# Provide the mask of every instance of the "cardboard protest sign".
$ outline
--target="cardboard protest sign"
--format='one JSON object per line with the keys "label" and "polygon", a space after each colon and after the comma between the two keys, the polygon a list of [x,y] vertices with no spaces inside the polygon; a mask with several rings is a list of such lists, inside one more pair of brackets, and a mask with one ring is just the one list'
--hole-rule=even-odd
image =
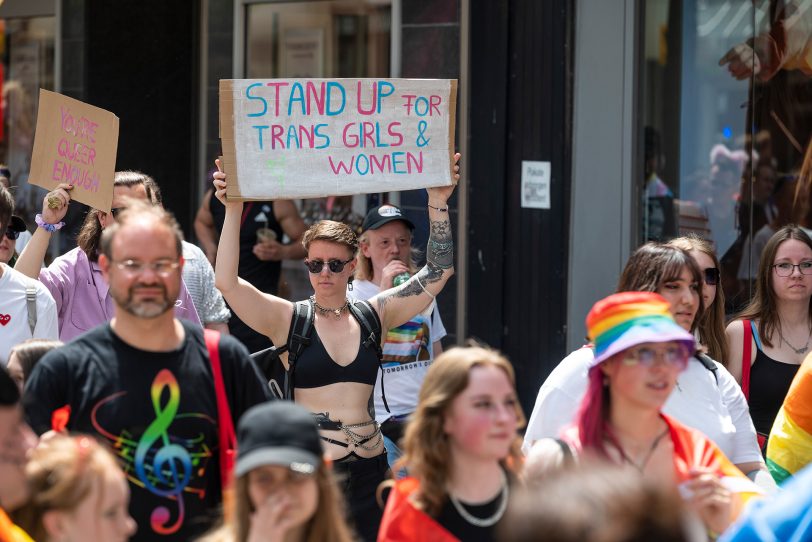
{"label": "cardboard protest sign", "polygon": [[222,166],[228,177],[228,199],[261,200],[317,197],[394,191],[454,184],[453,163],[457,80],[365,79],[275,79],[271,80],[220,80],[220,134],[223,152]]}
{"label": "cardboard protest sign", "polygon": [[109,212],[112,204],[114,176],[119,129],[119,118],[110,112],[50,91],[40,89],[38,114],[29,179],[30,183],[52,190],[60,183],[69,183],[74,186],[70,197],[94,208]]}

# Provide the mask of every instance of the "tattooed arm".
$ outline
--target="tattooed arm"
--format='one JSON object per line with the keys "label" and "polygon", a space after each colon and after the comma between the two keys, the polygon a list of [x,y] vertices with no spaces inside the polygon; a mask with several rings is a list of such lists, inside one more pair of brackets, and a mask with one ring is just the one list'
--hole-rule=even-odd
{"label": "tattooed arm", "polygon": [[[448,206],[448,200],[456,186],[448,186],[428,189],[428,213],[430,225],[430,234],[426,251],[427,263],[411,279],[399,286],[381,292],[369,301],[381,317],[383,329],[390,329],[406,322],[428,306],[439,293],[454,272],[453,255],[453,243]],[[455,154],[455,180],[459,180],[459,163],[460,155]]]}

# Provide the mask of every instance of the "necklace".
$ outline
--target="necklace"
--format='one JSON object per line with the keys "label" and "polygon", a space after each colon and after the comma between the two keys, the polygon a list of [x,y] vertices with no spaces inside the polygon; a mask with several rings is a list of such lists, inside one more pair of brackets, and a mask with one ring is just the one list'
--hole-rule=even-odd
{"label": "necklace", "polygon": [[321,306],[315,299],[315,296],[311,296],[310,300],[318,311],[323,315],[332,313],[332,314],[337,321],[341,318],[341,314],[348,308],[349,301],[346,298],[343,305],[337,308],[329,308]]}
{"label": "necklace", "polygon": [[640,464],[637,463],[630,458],[625,452],[619,442],[615,441],[614,443],[621,455],[623,461],[631,465],[642,474],[648,462],[652,456],[658,445],[665,435],[669,433],[668,426],[666,429],[655,438],[646,454]]}
{"label": "necklace", "polygon": [[504,471],[501,474],[502,481],[500,493],[500,500],[496,511],[490,517],[484,518],[479,518],[474,516],[464,508],[464,506],[450,491],[448,495],[452,504],[460,516],[466,521],[474,526],[483,528],[490,527],[497,523],[502,517],[506,509],[508,502],[509,488]]}
{"label": "necklace", "polygon": [[807,352],[809,348],[810,337],[812,337],[812,329],[810,329],[810,333],[807,338],[806,344],[801,348],[797,348],[792,345],[783,335],[781,331],[781,327],[779,324],[778,329],[779,335],[782,341],[788,345],[796,354],[803,354]]}

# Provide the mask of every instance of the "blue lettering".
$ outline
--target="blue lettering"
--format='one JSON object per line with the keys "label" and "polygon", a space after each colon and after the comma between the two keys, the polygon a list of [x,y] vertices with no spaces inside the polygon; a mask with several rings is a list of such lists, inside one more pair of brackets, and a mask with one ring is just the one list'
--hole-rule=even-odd
{"label": "blue lettering", "polygon": [[260,96],[251,96],[251,90],[256,87],[262,87],[262,83],[255,83],[246,87],[246,97],[250,100],[257,100],[261,102],[263,107],[261,112],[255,113],[248,113],[247,116],[250,117],[256,117],[265,115],[267,112],[267,103],[265,99]]}

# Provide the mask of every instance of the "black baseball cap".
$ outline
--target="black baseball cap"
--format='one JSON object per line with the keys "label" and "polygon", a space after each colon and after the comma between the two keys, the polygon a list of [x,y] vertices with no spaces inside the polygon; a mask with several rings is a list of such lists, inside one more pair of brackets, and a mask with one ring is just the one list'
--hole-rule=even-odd
{"label": "black baseball cap", "polygon": [[410,220],[403,215],[401,209],[391,204],[384,204],[369,211],[364,220],[362,226],[362,232],[369,230],[374,230],[379,228],[388,223],[396,220],[400,220],[406,223],[410,230],[414,230],[415,226]]}
{"label": "black baseball cap", "polygon": [[323,453],[317,426],[312,414],[302,407],[288,401],[275,401],[254,406],[243,415],[238,424],[237,435],[237,445],[238,453],[235,469],[236,476],[241,476],[258,467],[270,465],[279,465],[304,474],[314,474],[321,462]]}
{"label": "black baseball cap", "polygon": [[22,218],[16,215],[12,215],[11,219],[9,223],[8,228],[14,231],[19,232],[23,232],[27,230],[26,224]]}

